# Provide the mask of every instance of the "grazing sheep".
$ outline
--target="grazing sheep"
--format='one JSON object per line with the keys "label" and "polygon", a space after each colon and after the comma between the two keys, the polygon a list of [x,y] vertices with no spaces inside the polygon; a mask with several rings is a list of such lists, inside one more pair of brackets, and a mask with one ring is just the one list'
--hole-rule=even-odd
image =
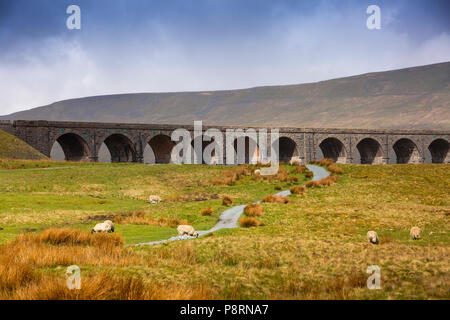
{"label": "grazing sheep", "polygon": [[148,201],[152,204],[156,204],[162,202],[162,201],[161,197],[160,197],[156,195],[152,195],[150,196]]}
{"label": "grazing sheep", "polygon": [[257,169],[254,171],[254,175],[261,175],[261,170]]}
{"label": "grazing sheep", "polygon": [[413,240],[417,240],[420,239],[421,235],[421,229],[418,227],[412,227],[410,230],[410,234],[413,239]]}
{"label": "grazing sheep", "polygon": [[374,231],[369,231],[367,234],[367,239],[370,243],[374,244],[378,244],[379,243],[379,239],[377,233]]}
{"label": "grazing sheep", "polygon": [[188,225],[179,225],[177,229],[179,235],[181,236],[185,235],[185,234],[190,236],[197,237],[197,239],[199,235],[192,226]]}
{"label": "grazing sheep", "polygon": [[114,226],[112,221],[108,220],[105,221],[105,222],[97,224],[95,226],[91,231],[91,233],[99,233],[104,232],[109,233],[114,232]]}

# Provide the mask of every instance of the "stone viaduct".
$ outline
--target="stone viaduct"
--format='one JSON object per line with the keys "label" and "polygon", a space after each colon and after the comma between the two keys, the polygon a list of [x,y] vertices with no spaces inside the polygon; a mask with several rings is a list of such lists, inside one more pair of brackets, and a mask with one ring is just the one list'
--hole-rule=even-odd
{"label": "stone viaduct", "polygon": [[[449,145],[450,131],[414,130],[327,129],[295,128],[280,128],[280,161],[299,160],[304,163],[325,157],[334,159],[337,163],[372,164],[405,163],[450,163]],[[103,144],[107,146],[112,162],[144,162],[144,150],[149,146],[153,152],[155,163],[169,163],[171,151],[174,145],[171,139],[171,134],[175,129],[184,128],[188,130],[193,138],[194,125],[162,125],[76,122],[30,121],[17,120],[15,121],[0,121],[0,128],[18,137],[47,156],[51,156],[52,147],[58,142],[64,152],[65,159],[71,161],[98,161],[99,151]],[[223,132],[227,129],[247,129],[242,127],[234,127],[204,126],[203,130],[210,128],[217,128]],[[268,128],[268,140],[270,141],[270,128]]]}

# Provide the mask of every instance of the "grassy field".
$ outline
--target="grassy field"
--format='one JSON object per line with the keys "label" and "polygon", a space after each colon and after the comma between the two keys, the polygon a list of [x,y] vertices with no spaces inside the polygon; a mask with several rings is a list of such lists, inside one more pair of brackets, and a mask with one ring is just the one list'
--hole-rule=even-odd
{"label": "grassy field", "polygon": [[[263,180],[244,175],[230,186],[214,182],[223,180],[237,169],[217,166],[172,165],[148,166],[137,164],[92,164],[21,161],[0,161],[0,272],[0,298],[65,299],[381,299],[450,299],[450,284],[449,269],[450,165],[385,165],[381,166],[339,165],[345,170],[337,183],[329,187],[308,189],[305,196],[291,196],[289,204],[263,203],[264,215],[258,218],[264,223],[259,227],[222,230],[204,238],[142,247],[127,246],[136,243],[163,239],[176,235],[176,225],[181,222],[191,224],[198,230],[205,230],[215,225],[219,216],[227,207],[221,204],[223,195],[232,197],[235,205],[250,203],[276,192],[275,186],[281,186],[283,190],[308,181],[302,173],[292,174],[293,167],[285,166],[289,176],[298,178],[296,183]],[[90,236],[87,232],[97,223],[120,215],[128,218],[126,223],[116,223],[116,234]],[[70,292],[65,286],[65,268],[74,263],[82,269],[82,290]],[[366,268],[377,264],[381,269],[381,290],[368,290],[366,286]],[[368,244],[365,238],[368,230],[376,230],[380,238],[380,245]],[[408,232],[413,225],[422,228],[422,239],[413,241]],[[152,194],[161,196],[165,202],[151,206],[146,200]],[[54,236],[44,229],[54,227],[63,228],[67,234]],[[201,209],[210,207],[214,210],[211,216],[201,214]]]}
{"label": "grassy field", "polygon": [[43,160],[48,158],[45,156],[22,140],[0,129],[0,158],[9,159],[26,159]]}

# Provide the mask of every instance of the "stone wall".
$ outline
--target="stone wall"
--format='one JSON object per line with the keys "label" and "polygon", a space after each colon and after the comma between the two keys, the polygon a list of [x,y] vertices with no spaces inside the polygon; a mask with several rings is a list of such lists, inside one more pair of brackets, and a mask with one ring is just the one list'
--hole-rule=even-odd
{"label": "stone wall", "polygon": [[[290,158],[306,163],[312,160],[319,160],[326,155],[341,163],[363,163],[376,164],[399,163],[450,162],[450,156],[448,151],[450,131],[416,130],[387,130],[341,129],[280,128],[280,152],[283,156],[283,160]],[[10,122],[4,121],[0,122],[0,128],[20,138],[44,154],[49,156],[56,141],[60,144],[68,160],[79,161],[97,161],[100,148],[104,144],[108,147],[113,162],[143,162],[144,156],[144,149],[148,144],[152,147],[157,163],[166,163],[170,161],[170,151],[174,144],[170,140],[172,132],[179,128],[187,129],[194,138],[194,126],[100,123],[35,121],[19,121]],[[224,133],[228,129],[248,129],[240,127],[213,127],[203,126],[204,131],[210,128],[216,128]],[[268,133],[267,138],[270,144],[270,127],[267,127]],[[253,128],[257,130],[263,128]]]}

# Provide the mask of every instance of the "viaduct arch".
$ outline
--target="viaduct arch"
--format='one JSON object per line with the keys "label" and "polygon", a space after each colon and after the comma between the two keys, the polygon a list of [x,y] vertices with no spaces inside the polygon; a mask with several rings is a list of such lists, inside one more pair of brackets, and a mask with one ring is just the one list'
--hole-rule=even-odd
{"label": "viaduct arch", "polygon": [[[331,158],[339,163],[372,164],[405,163],[450,163],[450,131],[422,130],[381,130],[347,129],[279,128],[279,147],[280,161],[287,162],[291,160],[307,163],[312,160],[319,160],[323,157]],[[61,147],[66,161],[98,161],[100,146],[105,145],[110,153],[112,162],[144,162],[144,152],[150,148],[155,163],[170,163],[172,150],[175,144],[171,140],[171,135],[174,130],[181,128],[188,130],[193,138],[194,127],[186,125],[182,126],[168,125],[73,122],[31,121],[15,120],[17,121],[0,121],[0,129],[8,132],[23,140],[44,154],[50,156],[53,147],[57,142]],[[252,144],[247,137],[244,142],[246,153],[243,162],[247,163],[259,155],[259,140]],[[214,127],[203,127],[205,131],[211,128],[216,128],[224,133],[228,129],[248,129],[241,127]],[[267,145],[270,145],[270,128],[257,128],[253,129],[268,129]],[[202,142],[203,149],[211,142]],[[237,147],[238,142],[236,140],[233,146]],[[251,145],[256,146],[252,151]]]}

